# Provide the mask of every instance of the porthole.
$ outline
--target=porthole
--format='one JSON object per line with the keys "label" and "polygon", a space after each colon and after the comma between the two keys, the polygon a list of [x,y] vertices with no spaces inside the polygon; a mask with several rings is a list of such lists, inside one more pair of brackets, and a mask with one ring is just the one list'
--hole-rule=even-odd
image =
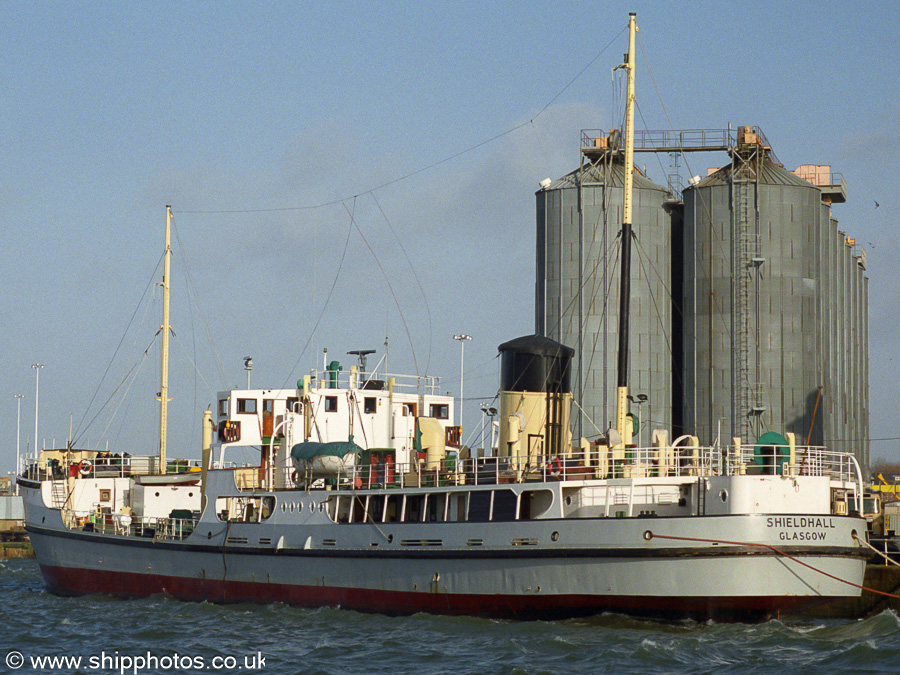
{"label": "porthole", "polygon": [[388,543],[392,543],[393,539],[393,534],[389,534],[387,538]]}
{"label": "porthole", "polygon": [[720,500],[724,503],[727,502],[728,497],[728,493],[727,490],[723,489],[719,492],[719,496]]}
{"label": "porthole", "polygon": [[566,499],[566,504],[567,506],[571,506],[572,502],[572,498],[571,496],[567,496]]}
{"label": "porthole", "polygon": [[550,539],[554,542],[558,541],[560,536],[558,531],[554,531],[551,535]]}
{"label": "porthole", "polygon": [[320,502],[319,505],[319,512],[324,512],[324,508],[325,506],[324,502]]}
{"label": "porthole", "polygon": [[281,505],[281,509],[283,513],[286,512],[287,507],[286,503],[282,503]]}
{"label": "porthole", "polygon": [[303,504],[302,502],[298,502],[296,506],[297,506],[297,512],[300,513],[302,512],[303,508]]}

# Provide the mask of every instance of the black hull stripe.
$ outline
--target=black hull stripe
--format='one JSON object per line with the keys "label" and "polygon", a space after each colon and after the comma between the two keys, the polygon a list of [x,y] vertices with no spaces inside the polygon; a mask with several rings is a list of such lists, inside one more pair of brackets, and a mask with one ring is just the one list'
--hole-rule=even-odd
{"label": "black hull stripe", "polygon": [[[391,548],[370,547],[363,549],[319,548],[313,549],[218,545],[170,542],[68,530],[64,531],[29,525],[24,529],[30,534],[81,541],[87,543],[148,549],[239,555],[344,558],[458,559],[530,559],[553,558],[585,558],[641,560],[656,559],[745,557],[752,556],[771,557],[781,555],[764,546],[718,546],[657,548],[653,549],[633,548],[600,549],[596,548],[569,548],[558,546],[526,546],[509,549],[495,549],[476,547],[461,549],[447,549],[440,547],[395,546]],[[809,546],[780,546],[779,551],[795,557],[843,557],[863,560],[870,557],[869,552],[861,547]]]}

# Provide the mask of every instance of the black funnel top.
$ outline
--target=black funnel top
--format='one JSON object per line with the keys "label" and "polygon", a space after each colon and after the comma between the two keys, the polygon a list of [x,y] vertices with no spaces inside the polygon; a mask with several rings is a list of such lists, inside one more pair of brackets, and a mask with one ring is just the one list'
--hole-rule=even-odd
{"label": "black funnel top", "polygon": [[500,345],[498,349],[501,354],[501,390],[506,391],[565,393],[571,393],[570,375],[571,371],[571,360],[574,355],[573,349],[551,339],[540,335],[531,335],[514,339]]}

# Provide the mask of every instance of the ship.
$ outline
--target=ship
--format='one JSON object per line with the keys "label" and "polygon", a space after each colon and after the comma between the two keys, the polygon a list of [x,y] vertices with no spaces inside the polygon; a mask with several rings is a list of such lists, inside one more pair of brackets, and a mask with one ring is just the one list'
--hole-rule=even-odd
{"label": "ship", "polygon": [[[348,371],[326,358],[289,388],[219,391],[215,409],[203,412],[202,458],[197,465],[167,458],[165,438],[167,367],[164,343],[159,456],[107,456],[74,447],[44,451],[17,479],[25,501],[26,525],[47,588],[60,595],[104,593],[131,598],[161,593],[187,601],[280,603],[398,614],[420,612],[519,619],[552,619],[612,612],[651,618],[756,621],[803,611],[821,603],[860,595],[867,556],[861,469],[852,454],[798,444],[793,434],[768,434],[756,441],[703,446],[697,437],[655,430],[647,447],[634,442],[635,416],[628,411],[628,251],[631,223],[630,198],[623,214],[619,373],[615,427],[596,440],[572,439],[571,348],[541,335],[522,336],[499,345],[500,377],[496,421],[491,417],[491,442],[481,451],[463,445],[453,398],[440,392],[438,378],[390,374],[379,364],[368,370],[362,349]],[[635,16],[630,16],[624,189],[631,190]],[[168,209],[162,336],[168,335]],[[250,451],[260,458],[248,467],[234,462]]]}

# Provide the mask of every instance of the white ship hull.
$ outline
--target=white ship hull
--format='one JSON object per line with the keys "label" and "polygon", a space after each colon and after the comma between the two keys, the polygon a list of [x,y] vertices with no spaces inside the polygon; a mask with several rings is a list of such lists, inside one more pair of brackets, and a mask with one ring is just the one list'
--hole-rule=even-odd
{"label": "white ship hull", "polygon": [[[865,554],[853,538],[865,530],[865,520],[849,516],[739,515],[671,517],[550,519],[483,523],[334,523],[318,508],[308,509],[323,496],[297,491],[280,492],[273,514],[266,523],[223,523],[206,514],[187,538],[173,541],[71,530],[63,525],[59,511],[42,505],[39,490],[26,490],[28,530],[49,589],[62,594],[104,592],[128,597],[164,593],[180,599],[222,602],[283,602],[304,606],[331,606],[391,613],[427,612],[525,618],[549,618],[612,611],[644,616],[755,620],[801,610],[831,599],[858,595],[865,568]],[[300,514],[280,505],[309,502]]]}

